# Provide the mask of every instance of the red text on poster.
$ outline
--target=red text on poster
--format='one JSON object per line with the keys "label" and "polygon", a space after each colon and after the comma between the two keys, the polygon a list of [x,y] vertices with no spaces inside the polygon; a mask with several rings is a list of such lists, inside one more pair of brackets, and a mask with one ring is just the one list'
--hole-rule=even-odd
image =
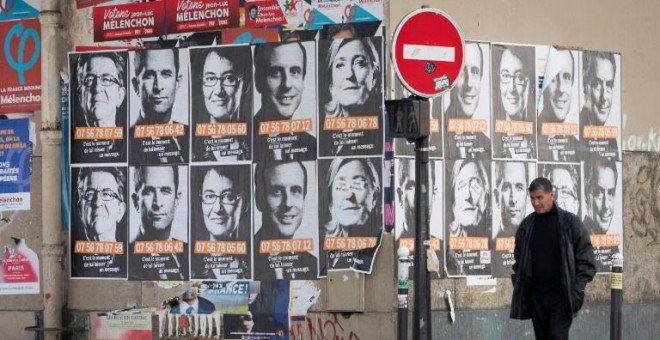
{"label": "red text on poster", "polygon": [[[244,5],[245,17],[245,27],[260,27],[286,24],[287,21],[281,8],[278,1],[274,0],[246,0]],[[286,0],[284,4],[286,10],[291,7],[295,7],[295,3],[300,0]]]}
{"label": "red text on poster", "polygon": [[93,9],[94,31],[94,42],[116,40],[123,40],[144,37],[154,37],[164,35],[164,2],[150,2],[148,3],[140,3],[111,6],[96,7]]}
{"label": "red text on poster", "polygon": [[199,31],[214,30],[231,27],[238,27],[240,23],[239,20],[239,0],[166,0],[166,9],[168,34]]}
{"label": "red text on poster", "polygon": [[3,77],[0,83],[0,113],[23,112],[41,110],[41,69],[40,54],[41,50],[40,35],[40,25],[38,19],[27,19],[25,20],[0,22],[0,36],[3,54],[0,58],[0,72]]}

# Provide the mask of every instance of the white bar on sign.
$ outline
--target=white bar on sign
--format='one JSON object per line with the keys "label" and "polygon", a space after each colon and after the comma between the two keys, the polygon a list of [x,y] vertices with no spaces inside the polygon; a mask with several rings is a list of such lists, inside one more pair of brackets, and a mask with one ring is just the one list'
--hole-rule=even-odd
{"label": "white bar on sign", "polygon": [[403,58],[410,60],[423,60],[445,62],[455,62],[455,47],[425,45],[403,44]]}

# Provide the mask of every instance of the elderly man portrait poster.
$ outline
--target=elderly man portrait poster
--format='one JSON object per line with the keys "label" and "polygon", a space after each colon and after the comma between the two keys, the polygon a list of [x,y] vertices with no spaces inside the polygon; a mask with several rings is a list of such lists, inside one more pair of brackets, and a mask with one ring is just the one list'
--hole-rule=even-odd
{"label": "elderly man portrait poster", "polygon": [[196,162],[205,161],[213,162],[242,161],[252,160],[251,143],[252,131],[251,127],[252,119],[252,62],[250,46],[243,46],[232,46],[197,48],[190,48],[191,78],[191,100],[192,138],[192,161]]}
{"label": "elderly man portrait poster", "polygon": [[578,52],[560,48],[540,46],[537,50],[537,58],[541,58],[541,54],[545,54],[545,69],[540,96],[538,103],[538,161],[567,162],[577,162],[579,145],[578,138],[578,122],[579,102],[577,74],[578,66]]}
{"label": "elderly man portrait poster", "polygon": [[72,257],[71,270],[71,276],[75,278],[127,278],[127,211],[128,206],[126,184],[126,168],[110,167],[84,167],[82,168],[72,168],[72,207],[71,250]]}
{"label": "elderly man portrait poster", "polygon": [[325,276],[328,270],[342,270],[351,269],[362,272],[371,273],[374,258],[381,242],[383,229],[382,186],[382,158],[340,158],[319,160],[319,219],[321,254],[319,259],[320,265],[320,276]]}
{"label": "elderly man portrait poster", "polygon": [[537,158],[536,139],[536,91],[535,50],[534,46],[514,45],[502,45],[492,44],[492,75],[491,79],[493,134],[492,144],[493,148],[492,159],[525,159],[532,160]]}
{"label": "elderly man portrait poster", "polygon": [[622,131],[621,90],[621,54],[606,52],[584,51],[581,54],[581,91],[580,130],[581,150],[583,159],[597,157],[610,159],[616,161],[620,160]]}
{"label": "elderly man portrait poster", "polygon": [[131,88],[130,95],[130,134],[129,163],[133,165],[158,164],[179,164],[188,162],[189,142],[188,55],[187,50],[171,49],[148,49],[129,52]]}
{"label": "elderly man portrait poster", "polygon": [[71,84],[70,101],[72,126],[71,131],[71,163],[105,163],[126,162],[127,158],[126,144],[127,136],[127,97],[129,88],[127,74],[127,52],[96,52],[92,53],[69,53],[69,64]]}
{"label": "elderly man portrait poster", "polygon": [[303,161],[317,159],[317,134],[316,79],[316,51],[314,42],[293,41],[282,43],[265,43],[254,46],[254,105],[253,132],[254,148],[253,157],[254,161],[279,160],[298,160]]}
{"label": "elderly man portrait poster", "polygon": [[382,54],[382,37],[377,37],[365,38],[320,40],[318,65],[319,71],[319,157],[367,155],[378,155],[382,153],[383,133],[382,121],[384,68]]}

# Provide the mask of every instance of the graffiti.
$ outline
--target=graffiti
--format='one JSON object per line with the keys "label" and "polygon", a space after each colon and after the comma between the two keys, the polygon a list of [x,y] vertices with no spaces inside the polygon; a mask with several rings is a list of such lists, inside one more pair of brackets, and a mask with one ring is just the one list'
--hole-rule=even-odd
{"label": "graffiti", "polygon": [[623,149],[630,151],[643,151],[660,152],[660,129],[650,128],[647,136],[642,136],[634,135],[628,136],[624,144]]}
{"label": "graffiti", "polygon": [[651,241],[649,245],[657,245],[660,229],[660,205],[657,204],[660,199],[660,170],[657,162],[652,162],[647,165],[641,166],[637,173],[635,189],[633,191],[633,199],[632,203],[633,213],[631,224],[633,232],[640,237],[650,237]]}
{"label": "graffiti", "polygon": [[290,325],[289,335],[291,340],[301,340],[305,339],[316,340],[360,340],[360,337],[352,330],[346,329],[341,323],[337,313],[333,313],[328,319],[317,315],[311,317],[307,315],[306,320],[292,321]]}

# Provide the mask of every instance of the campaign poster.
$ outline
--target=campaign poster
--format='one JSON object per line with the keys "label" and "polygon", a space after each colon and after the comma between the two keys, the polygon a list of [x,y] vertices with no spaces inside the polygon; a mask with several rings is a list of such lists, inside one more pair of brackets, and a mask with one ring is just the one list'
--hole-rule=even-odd
{"label": "campaign poster", "polygon": [[112,1],[114,0],[76,0],[76,8],[79,9],[90,7],[100,4]]}
{"label": "campaign poster", "polygon": [[579,163],[574,164],[562,163],[538,163],[538,176],[548,178],[553,185],[555,204],[562,209],[572,213],[578,216],[582,216],[582,188],[583,182],[581,167]]}
{"label": "campaign poster", "polygon": [[515,262],[514,253],[516,232],[523,219],[534,211],[528,196],[528,184],[537,177],[536,173],[537,167],[536,162],[508,161],[493,161],[492,166],[492,181],[493,185],[492,206],[492,229],[490,249],[492,253],[492,277],[510,278],[512,273],[511,267]]}
{"label": "campaign poster", "polygon": [[41,9],[41,4],[42,0],[7,0],[0,2],[0,21],[14,20],[19,19],[33,18],[37,18]]}
{"label": "campaign poster", "polygon": [[137,3],[96,7],[93,8],[94,35],[94,42],[99,42],[117,40],[128,40],[136,38],[154,37],[158,37],[165,34],[165,1],[155,1],[153,2]]}
{"label": "campaign poster", "polygon": [[190,69],[192,137],[192,162],[217,162],[250,161],[252,157],[252,88],[252,62],[250,45],[230,46],[195,48],[190,48]]}
{"label": "campaign poster", "polygon": [[254,280],[267,281],[286,279],[291,280],[303,280],[316,279],[318,275],[318,249],[317,208],[316,163],[312,161],[271,161],[254,164],[254,198],[256,209],[254,213]]}
{"label": "campaign poster", "polygon": [[379,248],[382,239],[383,225],[382,181],[381,173],[383,166],[381,157],[369,158],[346,158],[322,159],[318,161],[319,195],[319,203],[318,220],[320,243],[322,247],[320,258],[321,276],[326,276],[328,270],[345,270],[350,269],[360,272],[371,273],[374,258]]}
{"label": "campaign poster", "polygon": [[239,0],[216,1],[194,0],[165,0],[166,13],[167,17],[167,32],[168,34],[214,30],[219,30],[225,28],[239,26]]}
{"label": "campaign poster", "polygon": [[492,100],[492,122],[494,129],[492,144],[493,148],[492,159],[524,159],[533,160],[537,158],[536,132],[536,83],[535,46],[492,44],[492,72],[491,86]]}
{"label": "campaign poster", "polygon": [[239,28],[229,28],[221,31],[221,44],[225,45],[240,44],[259,44],[269,42],[278,42],[280,39],[278,30],[274,28],[246,28],[243,27]]}
{"label": "campaign poster", "polygon": [[538,112],[538,161],[543,162],[578,162],[579,139],[578,132],[579,103],[578,76],[578,51],[554,47],[540,46],[537,50],[537,70],[544,73],[537,106]]}
{"label": "campaign poster", "polygon": [[[204,314],[210,314],[214,312],[225,314],[245,314],[248,310],[248,305],[250,294],[250,285],[253,283],[249,281],[237,281],[207,281],[195,282],[195,284],[199,283],[198,288],[198,293],[197,297],[200,301],[199,306],[205,305],[208,306],[206,309],[198,308],[197,313]],[[202,303],[205,299],[207,303]]]}
{"label": "campaign poster", "polygon": [[4,77],[0,87],[0,113],[24,112],[41,110],[41,41],[39,20],[35,18],[20,20],[0,22],[0,38],[4,48],[4,52],[0,58],[0,71]]}
{"label": "campaign poster", "polygon": [[10,119],[0,120],[0,211],[14,210],[29,210],[31,205],[30,185],[32,170],[31,166],[32,148],[32,144],[30,138],[29,126],[30,122],[28,118],[22,119]]}
{"label": "campaign poster", "polygon": [[194,166],[190,168],[191,194],[191,235],[193,246],[191,254],[191,279],[213,279],[224,280],[251,279],[251,243],[252,238],[251,227],[251,168],[250,164],[234,165]]}
{"label": "campaign poster", "polygon": [[127,279],[127,271],[128,209],[131,203],[127,191],[127,167],[72,167],[71,172],[71,186],[72,199],[70,240],[71,262],[71,278],[94,278]]}
{"label": "campaign poster", "polygon": [[360,22],[382,21],[383,17],[383,6],[384,8],[383,0],[343,0],[341,1],[343,9],[342,15],[347,23]]}
{"label": "campaign poster", "polygon": [[235,314],[223,314],[223,333],[224,339],[231,340],[240,340],[244,339],[257,340],[286,339],[288,335],[289,325],[289,320],[290,282],[285,280],[278,281],[265,281],[261,282],[255,281],[250,282],[250,296],[248,302],[248,309],[247,313]]}
{"label": "campaign poster", "polygon": [[370,155],[381,155],[383,151],[383,85],[384,69],[382,54],[383,48],[381,36],[369,38],[319,40],[319,135],[319,157]]}
{"label": "campaign poster", "polygon": [[[429,98],[430,104],[430,135],[428,136],[429,146],[429,151],[428,153],[430,158],[443,158],[443,140],[442,117],[442,97]],[[394,156],[402,156],[415,157],[415,142],[404,138],[394,138]],[[395,115],[394,124],[396,125],[392,128],[403,127],[399,124],[408,124],[404,121],[403,112],[387,112],[387,115]]]}
{"label": "campaign poster", "polygon": [[580,91],[583,95],[580,100],[581,104],[579,123],[580,125],[581,159],[605,158],[617,161],[621,160],[622,117],[621,100],[621,55],[617,53],[596,51],[581,51],[580,56]]}
{"label": "campaign poster", "polygon": [[[416,187],[415,158],[395,158],[394,163],[395,171],[394,175],[395,185],[394,201],[395,209],[395,234],[396,248],[405,247],[410,251],[409,259],[410,263],[409,278],[413,280],[414,272],[412,266],[414,259],[415,236],[417,232],[415,220],[416,212],[415,195]],[[428,173],[428,204],[430,244],[440,263],[440,268],[444,268],[443,239],[443,191],[443,179],[444,165],[442,160],[431,160],[427,169]],[[432,280],[442,278],[442,273],[431,275]]]}
{"label": "campaign poster", "polygon": [[187,49],[150,49],[129,51],[129,72],[132,88],[130,95],[129,163],[133,165],[156,164],[174,164],[187,163],[189,159],[189,140],[190,136],[189,125],[188,71],[189,61]]}
{"label": "campaign poster", "polygon": [[611,272],[612,256],[616,254],[623,254],[623,231],[622,192],[623,178],[622,174],[623,168],[622,163],[609,159],[592,159],[583,161],[584,194],[582,214],[584,226],[591,238],[591,242],[594,250],[594,257],[598,274]]}
{"label": "campaign poster", "polygon": [[315,160],[317,156],[317,139],[316,54],[315,41],[285,43],[267,43],[254,46],[254,107],[255,113],[253,119],[254,138],[253,159],[258,162],[276,160]]}
{"label": "campaign poster", "polygon": [[70,155],[72,164],[93,163],[108,163],[127,162],[127,139],[128,97],[130,89],[127,70],[128,66],[127,60],[128,54],[124,51],[103,51],[105,52],[69,53],[70,86],[69,97],[71,121],[71,150]]}
{"label": "campaign poster", "polygon": [[129,266],[128,271],[129,280],[144,281],[184,281],[189,279],[189,252],[188,237],[189,233],[188,216],[188,166],[176,165],[143,165],[129,168],[129,191],[131,195],[132,203],[129,214],[130,230],[130,239],[128,255]]}
{"label": "campaign poster", "polygon": [[248,28],[282,25],[287,25],[286,11],[293,15],[293,13],[300,5],[296,5],[296,1],[286,0],[282,0],[280,5],[280,0],[246,0],[243,5],[245,16],[244,25]]}
{"label": "campaign poster", "polygon": [[444,113],[446,133],[445,146],[445,159],[482,159],[487,160],[491,158],[491,128],[490,123],[491,103],[490,80],[491,75],[490,44],[484,42],[466,41],[464,47],[464,62],[462,71],[451,90],[443,95]]}
{"label": "campaign poster", "polygon": [[445,202],[445,243],[446,251],[445,268],[449,277],[480,275],[491,275],[491,253],[489,249],[492,228],[491,209],[491,200],[490,161],[478,159],[460,159],[445,162],[446,169]]}
{"label": "campaign poster", "polygon": [[137,340],[149,340],[153,338],[152,321],[151,312],[132,312],[130,313],[97,313],[95,321],[95,339],[114,340],[128,339]]}
{"label": "campaign poster", "polygon": [[344,11],[343,0],[312,0],[311,4],[313,9],[309,14],[305,13],[306,22],[309,21],[308,25],[312,27],[330,24],[342,23],[344,16],[343,9]]}
{"label": "campaign poster", "polygon": [[3,251],[0,255],[0,295],[40,294],[39,261],[37,253],[28,246],[25,239],[12,236],[13,244],[5,244]]}

